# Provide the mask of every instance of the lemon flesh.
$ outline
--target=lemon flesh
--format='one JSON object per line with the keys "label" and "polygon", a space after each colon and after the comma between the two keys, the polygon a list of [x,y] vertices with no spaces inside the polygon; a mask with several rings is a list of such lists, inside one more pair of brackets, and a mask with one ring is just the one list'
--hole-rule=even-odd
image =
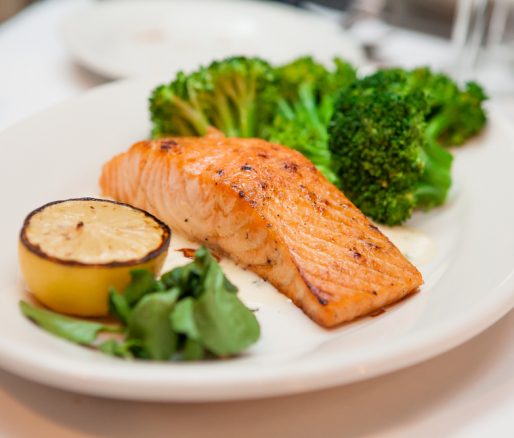
{"label": "lemon flesh", "polygon": [[108,314],[108,290],[111,286],[121,290],[130,282],[130,270],[146,268],[157,274],[162,267],[169,244],[170,232],[168,227],[150,214],[127,205],[111,201],[85,198],[64,201],[48,204],[33,212],[27,217],[20,236],[19,253],[21,271],[28,289],[46,306],[58,312],[84,316],[102,316]]}

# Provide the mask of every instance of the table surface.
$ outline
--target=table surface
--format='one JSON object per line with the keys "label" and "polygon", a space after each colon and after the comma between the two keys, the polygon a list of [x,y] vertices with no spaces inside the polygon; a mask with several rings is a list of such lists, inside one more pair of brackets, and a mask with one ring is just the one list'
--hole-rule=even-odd
{"label": "table surface", "polygon": [[[416,366],[381,377],[355,384],[301,395],[253,401],[196,404],[129,402],[78,395],[27,381],[0,370],[0,437],[50,436],[55,437],[86,437],[195,436],[243,436],[247,437],[274,436],[378,436],[382,437],[475,436],[514,437],[514,311],[477,337],[452,351]],[[0,130],[22,118],[106,81],[73,63],[62,45],[58,30],[63,17],[92,0],[49,0],[36,4],[0,27],[0,53],[2,60],[0,71]],[[426,64],[441,67],[450,57],[447,42],[408,31],[388,28],[377,23],[369,22],[354,29],[354,36],[361,40],[384,39],[381,54],[387,61],[408,66]],[[495,101],[514,117],[514,97],[504,97]]]}

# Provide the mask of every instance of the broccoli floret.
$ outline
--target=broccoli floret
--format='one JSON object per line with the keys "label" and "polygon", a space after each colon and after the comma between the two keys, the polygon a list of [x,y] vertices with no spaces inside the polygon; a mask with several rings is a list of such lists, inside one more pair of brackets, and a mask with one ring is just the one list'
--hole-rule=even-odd
{"label": "broccoli floret", "polygon": [[152,134],[153,138],[169,135],[177,135],[181,136],[206,134],[208,127],[212,125],[229,136],[246,137],[254,137],[259,135],[259,126],[269,123],[269,104],[260,105],[259,100],[261,95],[271,99],[271,95],[261,92],[274,83],[274,75],[272,67],[265,61],[258,58],[232,57],[220,61],[216,61],[207,66],[188,74],[181,71],[171,83],[157,87],[150,96],[150,112],[153,125]]}
{"label": "broccoli floret", "polygon": [[[481,131],[486,122],[486,115],[482,105],[487,98],[483,89],[476,82],[469,82],[462,88],[452,79],[448,75],[431,71],[428,67],[421,67],[410,71],[406,71],[398,69],[385,70],[386,74],[394,76],[400,73],[408,83],[408,88],[413,91],[418,90],[425,94],[429,108],[426,117],[428,125],[427,130],[430,136],[443,146],[451,146],[460,145]],[[404,86],[402,82],[399,86]]]}
{"label": "broccoli floret", "polygon": [[382,223],[389,225],[400,224],[410,217],[415,208],[429,209],[445,202],[451,183],[451,154],[435,142],[428,132],[426,118],[430,109],[428,100],[424,91],[412,89],[408,72],[397,69],[379,72],[355,82],[342,92],[335,105],[333,117],[329,125],[329,147],[336,163],[342,190],[365,214]]}
{"label": "broccoli floret", "polygon": [[309,158],[326,177],[331,182],[339,185],[339,178],[332,168],[333,162],[328,145],[328,138],[327,127],[332,115],[333,107],[337,93],[356,79],[355,69],[349,64],[339,59],[334,59],[335,69],[331,71],[321,64],[316,62],[310,57],[303,57],[276,69],[276,85],[278,98],[276,102],[276,114],[270,126],[264,129],[263,136],[270,141],[282,144],[297,150]]}
{"label": "broccoli floret", "polygon": [[482,106],[482,102],[487,98],[482,88],[476,82],[468,82],[465,89],[457,91],[454,96],[439,108],[434,108],[427,120],[429,125],[428,130],[432,133],[432,137],[437,138],[438,143],[447,146],[454,146],[461,145],[481,131],[485,125],[487,120],[485,112]]}

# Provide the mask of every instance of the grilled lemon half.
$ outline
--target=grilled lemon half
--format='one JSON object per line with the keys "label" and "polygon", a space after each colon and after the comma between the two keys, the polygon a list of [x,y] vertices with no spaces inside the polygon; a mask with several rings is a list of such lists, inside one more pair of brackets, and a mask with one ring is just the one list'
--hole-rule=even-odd
{"label": "grilled lemon half", "polygon": [[121,291],[130,281],[130,270],[146,268],[157,274],[162,267],[170,242],[171,232],[168,226],[147,212],[125,204],[112,201],[90,198],[82,198],[52,202],[37,209],[27,216],[20,234],[19,245],[20,266],[27,288],[46,306],[58,312],[83,316],[102,316],[108,314],[108,289],[112,286]]}

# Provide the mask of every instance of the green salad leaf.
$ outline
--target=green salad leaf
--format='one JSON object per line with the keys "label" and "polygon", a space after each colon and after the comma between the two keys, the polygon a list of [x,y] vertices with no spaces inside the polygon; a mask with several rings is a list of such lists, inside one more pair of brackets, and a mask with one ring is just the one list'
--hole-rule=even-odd
{"label": "green salad leaf", "polygon": [[133,340],[124,340],[120,342],[114,339],[110,339],[105,341],[98,346],[99,350],[104,353],[110,355],[120,357],[127,359],[133,359],[135,355],[134,356],[133,350],[139,351],[142,347],[140,342]]}
{"label": "green salad leaf", "polygon": [[123,324],[127,324],[130,316],[131,310],[129,305],[125,296],[117,292],[115,288],[111,287],[109,290],[109,313],[119,319]]}
{"label": "green salad leaf", "polygon": [[165,360],[170,359],[175,352],[177,347],[177,335],[172,329],[169,319],[169,315],[179,296],[179,291],[175,289],[170,290],[172,291],[151,293],[142,298],[135,306],[130,316],[128,323],[128,340],[139,340],[143,348],[143,356],[155,360]]}
{"label": "green salad leaf", "polygon": [[203,359],[206,355],[205,350],[201,343],[191,338],[187,338],[185,342],[182,355],[182,359],[191,361]]}
{"label": "green salad leaf", "polygon": [[120,327],[113,326],[66,316],[44,309],[35,307],[24,301],[20,301],[19,305],[22,313],[28,318],[32,320],[43,329],[57,336],[79,344],[87,345],[91,345],[96,338],[99,332],[117,332],[122,331]]}
{"label": "green salad leaf", "polygon": [[241,351],[257,341],[260,335],[260,327],[254,314],[239,300],[237,296],[227,289],[223,273],[217,263],[211,263],[208,268],[207,274],[204,281],[204,291],[194,304],[194,317],[200,339],[207,349],[218,356],[227,356]]}
{"label": "green salad leaf", "polygon": [[170,322],[173,329],[178,333],[186,335],[189,339],[198,340],[200,336],[196,324],[194,316],[194,308],[195,302],[192,297],[186,297],[175,306],[170,315]]}
{"label": "green salad leaf", "polygon": [[124,290],[123,294],[128,304],[133,305],[145,295],[151,292],[163,289],[161,285],[150,271],[146,269],[131,270],[131,282]]}

